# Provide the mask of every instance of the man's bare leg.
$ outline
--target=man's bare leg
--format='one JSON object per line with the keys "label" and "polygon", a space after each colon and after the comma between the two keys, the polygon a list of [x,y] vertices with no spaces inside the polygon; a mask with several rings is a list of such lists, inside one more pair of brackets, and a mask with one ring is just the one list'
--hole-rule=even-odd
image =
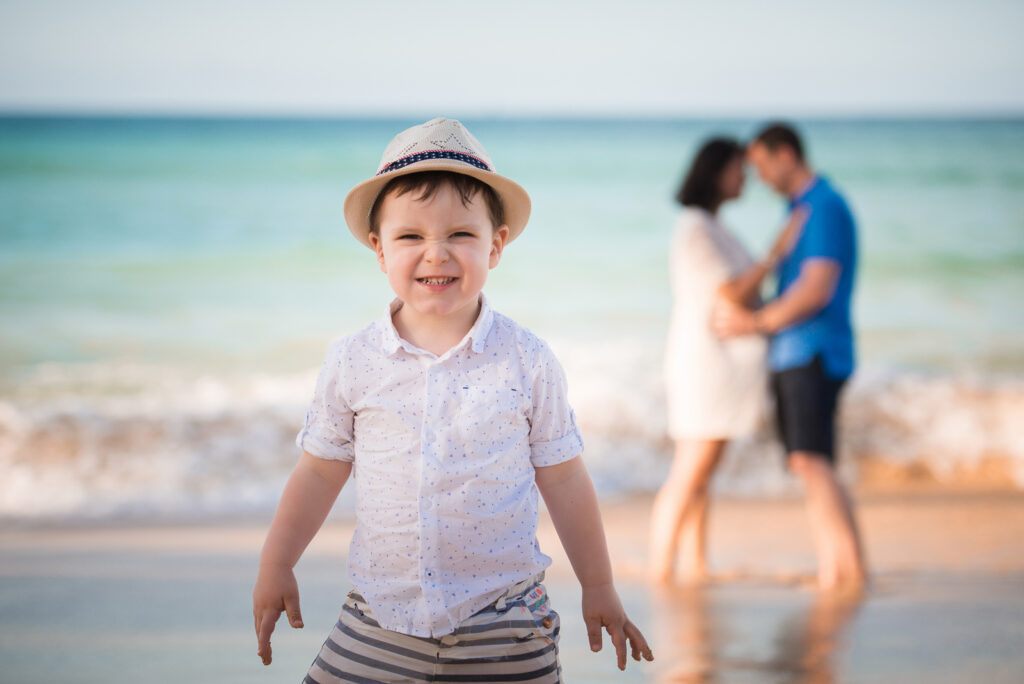
{"label": "man's bare leg", "polygon": [[819,588],[827,590],[862,586],[866,580],[866,569],[862,548],[850,498],[839,480],[833,467],[823,456],[809,452],[792,452],[789,457],[789,467],[802,481],[806,493],[807,509],[811,524],[819,566]]}

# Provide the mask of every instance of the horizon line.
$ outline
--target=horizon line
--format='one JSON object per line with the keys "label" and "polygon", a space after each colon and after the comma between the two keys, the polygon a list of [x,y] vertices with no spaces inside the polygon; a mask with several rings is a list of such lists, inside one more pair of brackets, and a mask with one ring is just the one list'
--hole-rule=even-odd
{"label": "horizon line", "polygon": [[[575,113],[562,111],[540,112],[467,112],[457,117],[471,121],[536,121],[593,122],[622,121],[653,122],[722,120],[727,121],[743,121],[794,120],[832,122],[855,121],[947,120],[1007,121],[1024,119],[1024,108],[1012,110],[909,110],[844,112],[834,111],[800,111],[760,113],[748,112],[587,112]],[[362,111],[334,112],[177,109],[137,109],[5,108],[0,105],[0,119],[77,119],[255,121],[392,121],[429,118],[450,113],[414,111]]]}

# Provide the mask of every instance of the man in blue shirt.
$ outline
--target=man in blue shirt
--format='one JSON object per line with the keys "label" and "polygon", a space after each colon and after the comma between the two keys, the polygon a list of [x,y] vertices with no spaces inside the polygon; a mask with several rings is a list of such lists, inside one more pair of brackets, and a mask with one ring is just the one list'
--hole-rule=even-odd
{"label": "man in blue shirt", "polygon": [[853,216],[843,198],[826,179],[816,174],[804,158],[803,145],[794,130],[785,124],[773,124],[763,129],[748,147],[748,159],[765,183],[789,201],[790,214],[800,213],[805,221],[776,265],[778,295],[755,312],[728,304],[716,310],[713,326],[721,337],[759,333],[770,336],[769,359],[779,429],[787,454],[787,464],[804,484],[818,561],[819,586],[828,590],[862,585],[866,574],[864,558],[850,498],[834,470],[834,423],[839,392],[856,365],[850,307],[857,261],[856,231]]}

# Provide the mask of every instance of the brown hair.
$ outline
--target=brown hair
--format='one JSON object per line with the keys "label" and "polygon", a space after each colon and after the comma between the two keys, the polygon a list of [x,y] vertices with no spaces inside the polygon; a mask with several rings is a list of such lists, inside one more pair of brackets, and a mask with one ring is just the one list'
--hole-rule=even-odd
{"label": "brown hair", "polygon": [[788,147],[793,151],[795,158],[802,163],[805,157],[803,145],[799,136],[791,125],[779,122],[775,122],[764,127],[755,137],[753,142],[762,144],[773,153],[780,147]]}
{"label": "brown hair", "polygon": [[379,230],[378,213],[383,200],[389,194],[400,196],[410,192],[420,192],[416,199],[421,201],[431,198],[442,185],[448,185],[457,192],[464,206],[468,206],[478,194],[482,194],[494,229],[504,224],[504,210],[500,199],[495,191],[487,184],[471,176],[448,171],[426,171],[400,176],[389,181],[378,195],[370,211],[368,219],[371,234],[378,234]]}

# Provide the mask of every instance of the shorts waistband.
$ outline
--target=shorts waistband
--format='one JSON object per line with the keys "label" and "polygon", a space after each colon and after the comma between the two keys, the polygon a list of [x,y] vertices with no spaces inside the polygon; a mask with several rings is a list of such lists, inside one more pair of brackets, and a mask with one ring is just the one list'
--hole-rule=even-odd
{"label": "shorts waistband", "polygon": [[515,599],[528,592],[543,581],[545,574],[543,571],[538,574],[512,585],[491,604],[498,611],[504,610],[508,601]]}

